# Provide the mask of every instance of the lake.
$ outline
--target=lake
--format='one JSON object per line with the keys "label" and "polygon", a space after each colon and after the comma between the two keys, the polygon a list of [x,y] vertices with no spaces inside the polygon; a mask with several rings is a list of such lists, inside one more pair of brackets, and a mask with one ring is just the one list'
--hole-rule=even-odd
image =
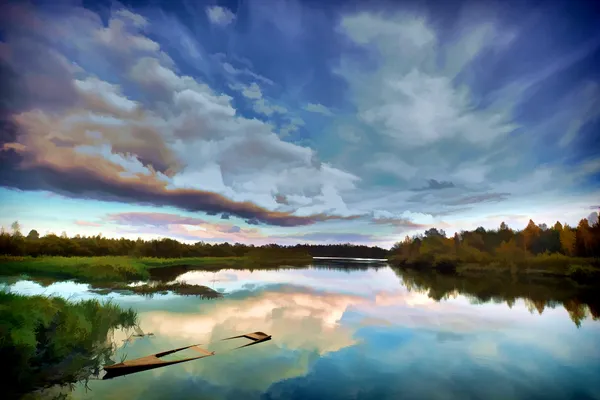
{"label": "lake", "polygon": [[540,283],[512,286],[516,292],[532,293],[533,298],[519,298],[505,290],[474,296],[448,288],[460,288],[464,283],[452,283],[442,276],[431,278],[431,284],[420,282],[418,277],[384,266],[376,268],[307,268],[272,270],[250,270],[187,271],[169,280],[209,286],[225,294],[221,299],[206,300],[193,296],[166,295],[142,296],[123,293],[97,294],[86,284],[70,282],[39,283],[29,280],[13,280],[8,283],[11,291],[24,294],[54,294],[72,299],[109,298],[121,305],[138,310],[141,329],[154,335],[125,342],[128,332],[117,331],[111,339],[120,346],[113,360],[131,359],[196,343],[209,343],[225,337],[256,331],[273,335],[272,341],[191,362],[107,380],[91,380],[86,388],[79,384],[71,396],[76,399],[205,399],[579,399],[600,399],[600,322],[590,317],[590,308],[597,317],[597,303],[584,304],[575,299],[555,299],[548,289],[547,299],[540,298]]}

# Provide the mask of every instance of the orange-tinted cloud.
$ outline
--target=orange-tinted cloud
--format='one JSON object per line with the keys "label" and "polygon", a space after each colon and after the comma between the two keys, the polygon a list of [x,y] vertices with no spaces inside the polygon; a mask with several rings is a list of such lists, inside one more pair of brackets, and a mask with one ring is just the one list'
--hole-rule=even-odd
{"label": "orange-tinted cloud", "polygon": [[277,226],[295,226],[310,225],[320,221],[357,219],[359,216],[342,217],[323,214],[296,216],[290,212],[270,211],[251,202],[240,202],[231,200],[222,195],[212,192],[195,189],[177,188],[168,188],[168,181],[149,166],[147,174],[137,173],[128,175],[125,168],[98,155],[73,152],[71,148],[60,147],[46,140],[28,136],[27,141],[19,146],[9,143],[4,145],[0,160],[0,165],[4,173],[0,179],[0,185],[25,190],[49,190],[67,196],[77,198],[90,198],[106,201],[114,201],[161,206],[171,206],[192,212],[201,211],[212,213],[231,214],[255,223],[259,222]]}
{"label": "orange-tinted cloud", "polygon": [[101,223],[97,223],[89,221],[77,220],[73,223],[76,225],[86,227],[101,227],[102,225]]}

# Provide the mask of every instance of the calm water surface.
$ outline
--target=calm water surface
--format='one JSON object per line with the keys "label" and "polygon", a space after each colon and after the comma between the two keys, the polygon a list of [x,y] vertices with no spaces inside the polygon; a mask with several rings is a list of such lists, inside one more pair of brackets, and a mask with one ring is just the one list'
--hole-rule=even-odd
{"label": "calm water surface", "polygon": [[109,297],[121,305],[135,308],[139,313],[141,329],[156,335],[125,343],[126,332],[115,332],[113,339],[120,347],[114,358],[117,362],[125,356],[129,359],[195,343],[205,343],[241,333],[261,331],[274,335],[270,342],[192,362],[104,381],[90,381],[88,391],[80,384],[72,395],[80,399],[367,399],[600,399],[600,322],[587,318],[577,328],[564,307],[546,308],[541,315],[530,302],[519,300],[511,307],[504,303],[475,304],[472,300],[457,294],[439,302],[431,299],[426,292],[408,289],[393,269],[383,268],[349,272],[324,269],[307,269],[264,271],[222,270],[218,272],[191,271],[178,276],[177,281],[210,286],[225,293],[224,299],[210,300],[172,295],[156,295],[152,298],[117,293],[101,296],[89,291],[87,285],[68,282],[58,282],[45,287],[31,281],[19,281],[11,285],[11,291],[29,294],[55,294],[74,299]]}

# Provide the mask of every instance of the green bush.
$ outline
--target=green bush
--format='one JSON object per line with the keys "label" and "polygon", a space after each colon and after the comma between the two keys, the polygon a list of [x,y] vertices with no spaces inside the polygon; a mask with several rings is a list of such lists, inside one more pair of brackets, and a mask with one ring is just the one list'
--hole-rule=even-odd
{"label": "green bush", "polygon": [[137,315],[132,309],[124,310],[111,303],[102,304],[95,300],[90,300],[74,303],[55,297],[33,296],[29,297],[0,291],[0,357],[7,365],[3,377],[3,391],[10,399],[31,391],[56,385],[72,384],[86,379],[106,361],[112,353],[111,345],[107,343],[107,336],[111,329],[135,326]]}

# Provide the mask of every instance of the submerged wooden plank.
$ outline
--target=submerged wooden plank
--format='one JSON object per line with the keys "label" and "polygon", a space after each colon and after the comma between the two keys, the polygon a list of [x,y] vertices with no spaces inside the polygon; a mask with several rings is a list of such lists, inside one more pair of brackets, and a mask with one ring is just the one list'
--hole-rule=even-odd
{"label": "submerged wooden plank", "polygon": [[[216,354],[214,351],[210,351],[201,347],[200,343],[166,351],[131,360],[103,367],[107,373],[102,379],[109,379],[120,376],[128,375],[134,373],[186,362],[212,356]],[[250,343],[240,346],[234,349],[241,348],[271,340],[272,337],[262,332],[254,332],[246,334],[223,339],[227,340],[239,338],[246,338],[251,340]],[[201,354],[200,356],[185,358],[177,360],[163,360],[160,358],[186,349],[191,349]]]}

